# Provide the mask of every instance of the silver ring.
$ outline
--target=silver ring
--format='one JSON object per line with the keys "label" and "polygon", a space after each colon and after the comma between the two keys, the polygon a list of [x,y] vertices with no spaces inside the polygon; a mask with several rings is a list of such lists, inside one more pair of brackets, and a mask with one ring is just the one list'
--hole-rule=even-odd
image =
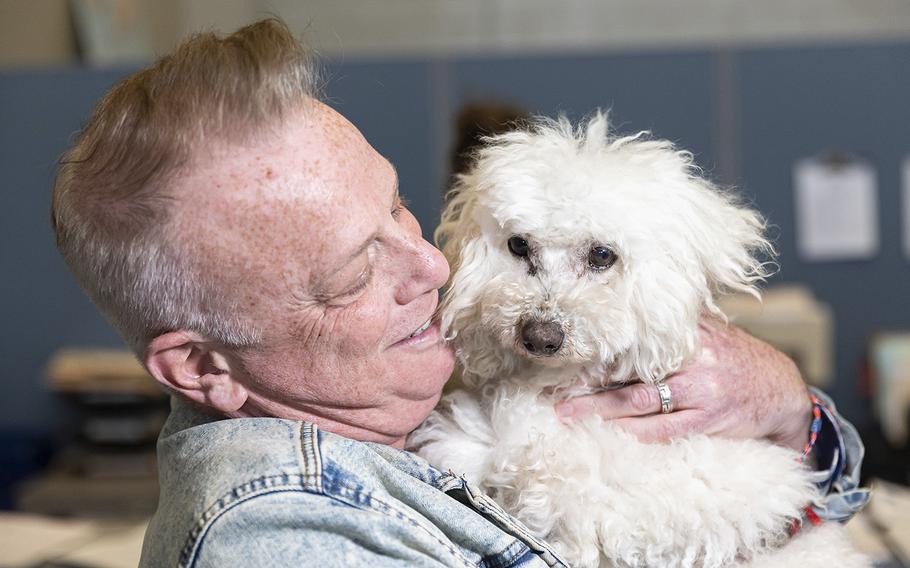
{"label": "silver ring", "polygon": [[673,412],[673,402],[671,390],[668,385],[663,382],[654,383],[657,388],[660,399],[662,413],[667,414]]}

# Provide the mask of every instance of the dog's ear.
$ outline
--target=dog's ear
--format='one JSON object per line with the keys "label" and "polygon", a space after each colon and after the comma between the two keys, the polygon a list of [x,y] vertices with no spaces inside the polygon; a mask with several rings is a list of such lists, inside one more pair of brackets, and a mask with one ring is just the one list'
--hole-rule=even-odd
{"label": "dog's ear", "polygon": [[682,209],[682,214],[690,217],[686,224],[688,245],[703,272],[707,288],[703,306],[717,315],[722,315],[715,302],[717,295],[733,292],[744,292],[761,299],[757,286],[776,271],[777,265],[773,262],[776,252],[772,244],[765,236],[767,224],[764,218],[756,211],[742,204],[734,195],[722,191],[706,180],[695,177],[692,181],[693,189],[687,196],[688,206]]}
{"label": "dog's ear", "polygon": [[473,314],[478,295],[483,289],[482,284],[486,279],[485,272],[489,265],[484,261],[489,255],[489,249],[483,238],[475,213],[478,190],[473,172],[458,175],[455,186],[448,194],[440,224],[434,233],[434,239],[437,245],[443,252],[450,266],[451,274],[442,303],[441,321],[443,332],[450,338],[454,337],[453,330],[462,330],[472,322],[479,320]]}
{"label": "dog's ear", "polygon": [[619,366],[615,371],[617,378],[624,380],[634,375],[647,383],[657,381],[676,371],[695,351],[697,326],[702,307],[703,286],[679,271],[677,266],[658,257],[638,260],[634,269],[628,273],[628,303],[634,316],[635,340],[632,344],[627,357],[622,357],[618,360]]}
{"label": "dog's ear", "polygon": [[686,179],[668,179],[665,188],[668,215],[652,212],[661,219],[652,233],[654,247],[631,260],[635,265],[629,269],[630,305],[636,316],[638,340],[627,362],[643,380],[659,379],[676,370],[695,351],[698,319],[706,312],[724,317],[715,302],[718,295],[734,291],[744,292],[759,297],[757,285],[771,274],[775,264],[764,260],[772,258],[775,252],[770,242],[764,237],[765,221],[757,212],[740,204],[732,195],[722,192],[706,180],[691,173]]}
{"label": "dog's ear", "polygon": [[481,295],[496,278],[496,267],[499,263],[489,260],[493,254],[493,248],[481,227],[477,215],[477,202],[478,194],[477,177],[472,172],[458,177],[455,187],[449,194],[441,222],[434,235],[437,244],[443,251],[451,267],[451,277],[442,300],[440,320],[442,330],[446,337],[455,341],[456,351],[463,370],[462,380],[466,384],[477,386],[478,381],[497,376],[514,364],[513,357],[492,345],[489,336],[482,328],[482,315],[479,308]]}
{"label": "dog's ear", "polygon": [[480,232],[474,216],[477,194],[473,172],[458,175],[454,187],[446,194],[446,202],[439,225],[434,232],[434,242],[443,251],[454,275],[461,261],[463,247],[469,239],[476,237]]}

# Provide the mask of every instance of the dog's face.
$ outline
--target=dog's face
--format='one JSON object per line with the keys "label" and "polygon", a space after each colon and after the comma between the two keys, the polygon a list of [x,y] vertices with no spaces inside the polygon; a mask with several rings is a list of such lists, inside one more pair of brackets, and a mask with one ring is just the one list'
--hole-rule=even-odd
{"label": "dog's face", "polygon": [[716,310],[712,294],[725,288],[753,291],[752,284],[766,274],[752,253],[769,245],[762,237],[763,221],[755,212],[738,206],[697,174],[688,154],[676,151],[669,142],[608,137],[606,116],[597,114],[583,131],[575,130],[564,120],[538,123],[531,131],[502,135],[480,153],[474,170],[460,180],[456,196],[449,204],[440,229],[454,273],[444,302],[443,323],[450,336],[456,336],[458,353],[468,374],[480,379],[495,377],[525,364],[552,366],[571,364],[611,369],[613,378],[623,380],[634,374],[646,380],[656,380],[678,368],[694,349],[698,317],[706,310]]}

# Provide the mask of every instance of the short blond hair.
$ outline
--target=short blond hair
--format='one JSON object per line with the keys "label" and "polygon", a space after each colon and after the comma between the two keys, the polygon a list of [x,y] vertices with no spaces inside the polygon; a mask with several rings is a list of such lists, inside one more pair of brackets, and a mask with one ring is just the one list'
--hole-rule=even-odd
{"label": "short blond hair", "polygon": [[261,133],[316,94],[316,76],[309,54],[280,20],[268,19],[251,25],[223,38],[211,33],[196,35],[148,68],[125,79],[107,93],[60,162],[52,199],[52,222],[59,251],[85,291],[137,354],[142,354],[150,340],[164,332],[180,329],[192,330],[230,346],[248,345],[258,340],[258,328],[235,311],[233,300],[221,294],[168,227],[175,183],[193,156],[193,148],[216,141],[242,141]]}

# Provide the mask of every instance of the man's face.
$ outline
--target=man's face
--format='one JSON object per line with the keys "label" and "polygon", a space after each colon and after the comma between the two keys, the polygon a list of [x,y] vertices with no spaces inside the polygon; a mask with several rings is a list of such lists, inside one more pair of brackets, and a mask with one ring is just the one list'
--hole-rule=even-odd
{"label": "man's face", "polygon": [[188,181],[192,202],[178,207],[179,232],[195,246],[193,253],[221,280],[221,287],[263,332],[262,344],[233,354],[243,371],[239,379],[250,395],[243,413],[312,420],[327,419],[344,425],[340,434],[393,444],[419,424],[434,406],[453,367],[453,353],[442,341],[437,323],[417,334],[435,313],[439,289],[448,277],[448,265],[439,251],[423,239],[416,218],[400,203],[395,168],[372,148],[353,125],[329,107],[313,102],[255,145],[244,147],[234,145],[213,149]]}

